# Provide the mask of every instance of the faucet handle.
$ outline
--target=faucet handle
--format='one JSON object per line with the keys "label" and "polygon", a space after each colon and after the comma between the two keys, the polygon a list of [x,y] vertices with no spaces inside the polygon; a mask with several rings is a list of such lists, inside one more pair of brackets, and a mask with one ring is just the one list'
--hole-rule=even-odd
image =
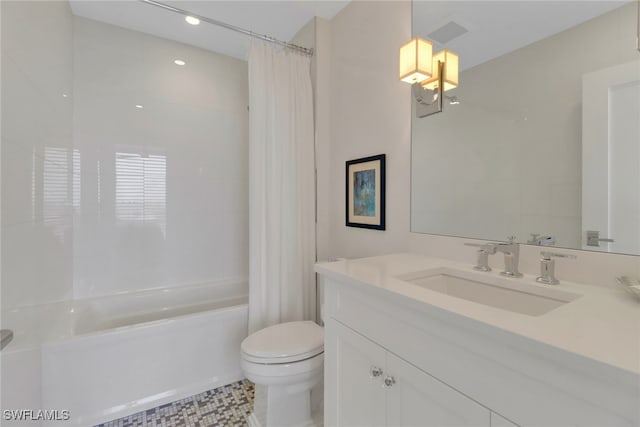
{"label": "faucet handle", "polygon": [[467,242],[463,244],[466,246],[478,247],[480,249],[479,250],[491,255],[496,253],[497,248],[500,244],[501,243],[489,242],[488,242],[480,244],[476,243]]}
{"label": "faucet handle", "polygon": [[464,243],[465,246],[470,246],[479,248],[477,252],[477,260],[476,264],[473,268],[480,271],[487,272],[491,271],[491,268],[488,263],[488,256],[495,253],[497,244],[491,242],[482,244],[467,242]]}
{"label": "faucet handle", "polygon": [[540,261],[540,275],[536,279],[537,282],[551,285],[555,285],[559,283],[558,279],[555,276],[555,261],[551,258],[559,258],[574,259],[578,258],[574,255],[569,254],[557,253],[545,251],[541,251],[542,258]]}
{"label": "faucet handle", "polygon": [[507,241],[509,244],[513,244],[516,243],[516,236],[514,235],[510,235],[512,236],[508,236]]}
{"label": "faucet handle", "polygon": [[541,251],[540,253],[543,257],[544,260],[551,260],[551,258],[558,258],[575,259],[578,257],[576,256],[571,254],[557,253],[546,251]]}

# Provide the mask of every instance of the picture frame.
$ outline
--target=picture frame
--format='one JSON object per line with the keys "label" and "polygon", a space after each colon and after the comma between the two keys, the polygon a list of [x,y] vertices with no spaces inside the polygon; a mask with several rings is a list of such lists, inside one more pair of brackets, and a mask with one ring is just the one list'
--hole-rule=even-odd
{"label": "picture frame", "polygon": [[346,204],[345,208],[346,218],[346,226],[381,230],[385,230],[385,166],[386,154],[382,154],[346,161],[346,178],[345,182]]}

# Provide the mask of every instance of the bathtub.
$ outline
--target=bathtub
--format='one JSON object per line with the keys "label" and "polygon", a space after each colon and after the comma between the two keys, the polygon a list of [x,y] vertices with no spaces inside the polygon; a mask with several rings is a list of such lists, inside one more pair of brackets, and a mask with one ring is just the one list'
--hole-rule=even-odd
{"label": "bathtub", "polygon": [[[45,421],[41,425],[90,426],[154,407],[242,379],[239,358],[240,343],[247,335],[248,285],[246,280],[225,280],[211,283],[176,287],[54,304],[31,312],[11,313],[7,317],[12,325],[3,319],[3,327],[12,327],[17,336],[3,351],[3,373],[13,371],[7,363],[14,365],[18,372],[27,370],[24,360],[40,355],[39,372],[31,372],[30,378],[38,374],[41,382],[41,398],[39,409],[69,411],[70,421]],[[14,387],[3,380],[3,398],[23,386],[21,374],[10,380]],[[16,324],[21,314],[31,331]]]}

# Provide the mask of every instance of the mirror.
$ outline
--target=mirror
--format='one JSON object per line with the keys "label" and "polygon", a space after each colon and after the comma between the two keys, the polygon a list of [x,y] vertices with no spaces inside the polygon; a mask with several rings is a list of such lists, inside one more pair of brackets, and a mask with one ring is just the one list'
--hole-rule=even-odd
{"label": "mirror", "polygon": [[435,51],[445,48],[457,53],[460,59],[460,82],[457,88],[444,92],[443,112],[417,119],[412,96],[411,231],[415,232],[504,241],[513,236],[521,243],[640,255],[640,54],[636,47],[638,2],[584,1],[413,1],[413,35],[433,41]]}

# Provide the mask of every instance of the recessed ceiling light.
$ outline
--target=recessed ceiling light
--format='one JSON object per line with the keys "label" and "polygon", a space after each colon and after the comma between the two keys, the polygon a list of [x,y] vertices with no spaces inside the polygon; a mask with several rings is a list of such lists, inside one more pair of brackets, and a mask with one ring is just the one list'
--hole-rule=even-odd
{"label": "recessed ceiling light", "polygon": [[199,25],[200,21],[199,19],[191,16],[186,16],[185,18],[186,22],[192,25]]}
{"label": "recessed ceiling light", "polygon": [[140,109],[144,108],[143,105],[138,104],[134,106],[137,108]]}
{"label": "recessed ceiling light", "polygon": [[178,59],[177,59],[175,60],[174,61],[174,62],[176,65],[183,66],[187,63],[186,62],[182,60]]}

